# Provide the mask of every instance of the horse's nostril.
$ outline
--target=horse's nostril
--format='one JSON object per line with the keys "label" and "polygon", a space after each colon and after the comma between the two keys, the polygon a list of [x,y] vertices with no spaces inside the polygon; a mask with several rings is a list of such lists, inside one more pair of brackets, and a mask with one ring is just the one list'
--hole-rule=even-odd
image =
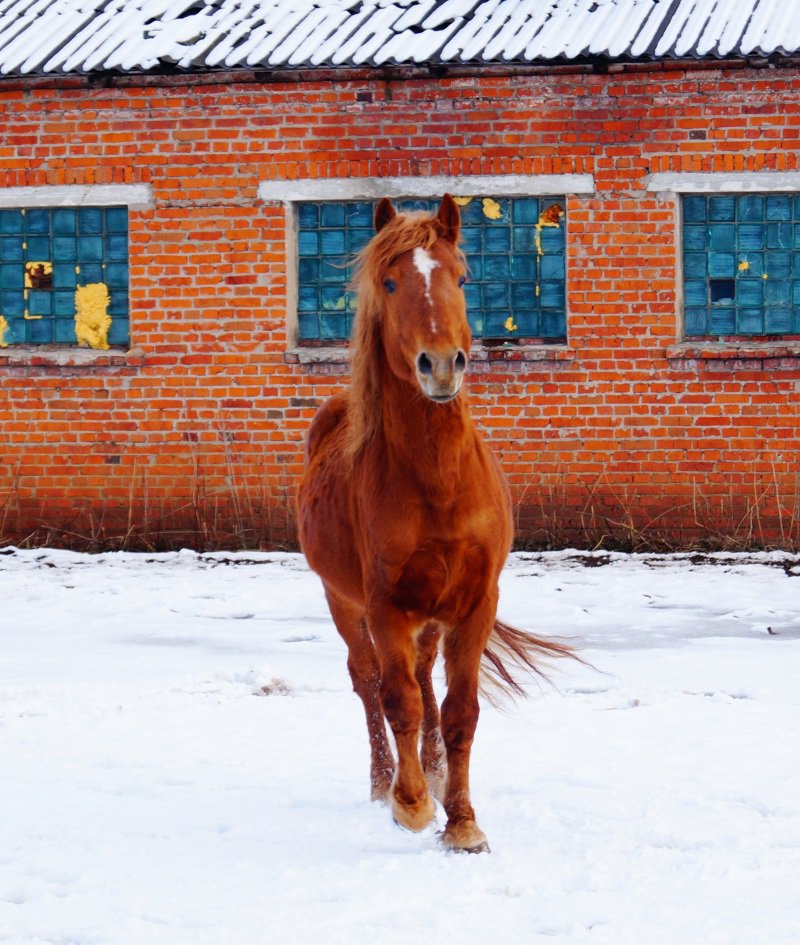
{"label": "horse's nostril", "polygon": [[467,358],[465,353],[463,350],[459,349],[455,358],[454,366],[457,371],[462,372],[466,369],[467,363]]}
{"label": "horse's nostril", "polygon": [[418,372],[423,375],[431,375],[433,371],[433,366],[431,361],[427,355],[423,352],[418,356],[417,363]]}

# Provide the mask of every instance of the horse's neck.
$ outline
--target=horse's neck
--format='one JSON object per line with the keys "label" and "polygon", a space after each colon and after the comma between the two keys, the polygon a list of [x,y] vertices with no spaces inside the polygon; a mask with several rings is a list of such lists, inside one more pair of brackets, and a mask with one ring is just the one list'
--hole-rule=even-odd
{"label": "horse's neck", "polygon": [[435,404],[423,396],[419,391],[400,381],[394,379],[384,386],[382,393],[383,422],[382,427],[385,444],[395,462],[404,467],[411,473],[431,484],[435,482],[442,488],[456,488],[465,462],[474,452],[476,433],[463,393],[446,405]]}

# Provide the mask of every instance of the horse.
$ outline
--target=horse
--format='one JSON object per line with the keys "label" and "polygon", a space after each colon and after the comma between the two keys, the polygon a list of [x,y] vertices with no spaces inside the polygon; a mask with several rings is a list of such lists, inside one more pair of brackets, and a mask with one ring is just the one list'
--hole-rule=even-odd
{"label": "horse", "polygon": [[[435,798],[442,802],[448,820],[440,838],[446,849],[481,853],[490,849],[471,806],[469,780],[470,754],[479,714],[479,692],[525,693],[508,664],[541,673],[539,656],[570,656],[570,648],[512,627],[497,619],[498,579],[513,541],[510,493],[499,464],[472,421],[463,383],[472,344],[463,289],[467,276],[465,257],[459,247],[461,223],[458,204],[446,193],[436,214],[398,212],[387,197],[378,202],[374,216],[375,234],[356,259],[357,306],[351,343],[351,386],[323,402],[308,429],[305,470],[296,495],[301,549],[322,581],[333,622],[347,646],[351,685],[364,704],[370,747],[371,797],[389,802],[396,823],[412,831],[423,831],[435,819]],[[444,656],[446,695],[439,708],[431,673],[440,648]],[[384,719],[392,731],[397,754],[396,765]]]}

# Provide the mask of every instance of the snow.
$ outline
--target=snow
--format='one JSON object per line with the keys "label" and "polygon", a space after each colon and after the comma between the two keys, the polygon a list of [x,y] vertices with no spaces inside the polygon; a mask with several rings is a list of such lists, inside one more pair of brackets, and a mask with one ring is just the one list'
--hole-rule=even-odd
{"label": "snow", "polygon": [[394,825],[386,808],[368,801],[367,748],[361,706],[350,690],[343,646],[330,623],[318,581],[298,554],[82,554],[0,550],[0,648],[0,941],[6,945],[307,945],[405,945],[410,942],[580,945],[789,945],[798,941],[800,846],[800,664],[800,561],[786,556],[622,556],[571,552],[513,556],[502,578],[502,616],[542,634],[573,638],[594,668],[563,661],[553,668],[553,686],[530,683],[530,698],[502,712],[484,706],[473,758],[473,800],[494,852],[479,857],[444,853],[432,831],[412,836]]}

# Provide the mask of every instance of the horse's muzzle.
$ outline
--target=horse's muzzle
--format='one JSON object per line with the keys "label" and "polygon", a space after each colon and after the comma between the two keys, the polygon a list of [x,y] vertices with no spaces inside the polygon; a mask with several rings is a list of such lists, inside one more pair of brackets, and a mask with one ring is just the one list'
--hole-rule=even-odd
{"label": "horse's muzzle", "polygon": [[468,360],[466,353],[459,347],[444,353],[440,352],[423,351],[418,356],[416,362],[416,374],[422,392],[430,399],[438,403],[446,403],[455,398],[460,390]]}

